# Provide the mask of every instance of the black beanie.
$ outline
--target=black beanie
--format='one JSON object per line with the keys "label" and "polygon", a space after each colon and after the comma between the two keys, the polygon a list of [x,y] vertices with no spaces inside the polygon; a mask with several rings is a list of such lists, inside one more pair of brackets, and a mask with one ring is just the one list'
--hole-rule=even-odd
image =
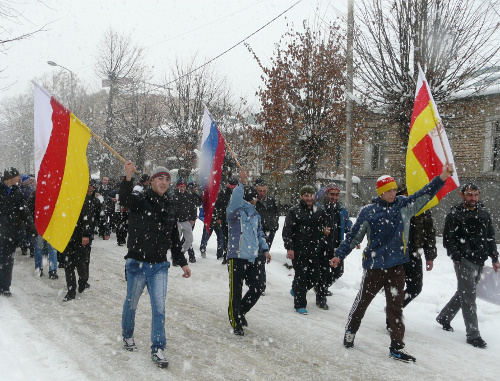
{"label": "black beanie", "polygon": [[250,202],[254,199],[257,198],[257,192],[255,189],[255,188],[249,186],[245,186],[244,191],[244,200],[248,202]]}
{"label": "black beanie", "polygon": [[18,170],[13,167],[9,167],[4,170],[3,178],[4,180],[8,180],[20,175]]}

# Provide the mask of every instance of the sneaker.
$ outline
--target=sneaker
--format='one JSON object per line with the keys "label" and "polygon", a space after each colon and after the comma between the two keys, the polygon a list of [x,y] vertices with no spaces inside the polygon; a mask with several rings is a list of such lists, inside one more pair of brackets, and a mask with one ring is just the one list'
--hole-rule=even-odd
{"label": "sneaker", "polygon": [[189,262],[192,263],[196,263],[196,258],[194,257],[190,258],[189,257]]}
{"label": "sneaker", "polygon": [[302,315],[308,315],[308,313],[307,309],[303,308],[300,308],[296,309],[296,312]]}
{"label": "sneaker", "polygon": [[43,269],[41,268],[36,268],[35,271],[35,276],[38,277],[42,277],[43,275]]}
{"label": "sneaker", "polygon": [[479,336],[478,337],[470,339],[468,337],[467,342],[467,343],[477,348],[485,348],[487,347],[487,343]]}
{"label": "sneaker", "polygon": [[124,345],[123,346],[125,350],[129,351],[133,351],[137,350],[134,339],[133,337],[129,338],[124,338],[123,341]]}
{"label": "sneaker", "polygon": [[244,336],[244,332],[242,327],[236,327],[235,329],[234,327],[233,333],[236,335],[240,336]]}
{"label": "sneaker", "polygon": [[316,305],[319,306],[317,307],[323,310],[329,310],[329,307],[326,302],[326,297],[325,299],[318,301],[316,301]]}
{"label": "sneaker", "polygon": [[52,279],[58,279],[58,276],[56,271],[49,271],[49,278]]}
{"label": "sneaker", "polygon": [[354,347],[354,344],[355,334],[351,333],[350,331],[346,331],[344,337],[343,343],[344,347],[349,349]]}
{"label": "sneaker", "polygon": [[153,362],[159,367],[161,368],[165,368],[168,367],[168,361],[165,356],[164,351],[163,349],[157,349],[157,351],[153,353],[152,353],[151,357]]}
{"label": "sneaker", "polygon": [[86,288],[85,284],[82,284],[78,286],[78,291],[79,293],[83,293],[83,290],[84,292]]}
{"label": "sneaker", "polygon": [[88,282],[85,284],[85,288],[90,288],[90,284]]}
{"label": "sneaker", "polygon": [[437,317],[436,320],[440,325],[442,325],[443,330],[451,332],[454,332],[454,329],[451,327],[450,322],[442,319],[439,319],[439,317]]}
{"label": "sneaker", "polygon": [[408,354],[405,350],[401,348],[402,349],[390,349],[390,355],[389,353],[390,358],[408,363],[411,362],[416,362],[416,358]]}
{"label": "sneaker", "polygon": [[63,299],[64,303],[65,302],[75,299],[76,296],[74,292],[68,292]]}
{"label": "sneaker", "polygon": [[10,297],[12,296],[12,292],[11,294],[10,290],[6,290],[2,292],[2,295],[6,297]]}

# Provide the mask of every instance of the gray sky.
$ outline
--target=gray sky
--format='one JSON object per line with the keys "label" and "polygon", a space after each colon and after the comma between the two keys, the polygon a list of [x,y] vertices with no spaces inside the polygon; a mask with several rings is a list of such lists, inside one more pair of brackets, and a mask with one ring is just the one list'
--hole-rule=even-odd
{"label": "gray sky", "polygon": [[[186,63],[196,54],[200,63],[213,58],[255,31],[294,4],[297,0],[94,0],[48,0],[44,1],[28,0],[14,0],[8,2],[23,14],[16,24],[2,21],[7,31],[3,33],[2,39],[31,31],[46,25],[47,31],[37,33],[29,39],[12,44],[0,61],[0,88],[4,89],[0,97],[18,95],[30,88],[30,81],[58,69],[48,65],[47,61],[51,60],[73,71],[88,87],[90,91],[99,90],[102,81],[94,74],[95,57],[99,43],[109,27],[122,34],[130,34],[133,42],[145,48],[145,59],[153,75],[153,82],[159,82],[170,73],[170,67],[177,58]],[[287,30],[287,24],[294,24],[297,29],[302,29],[303,20],[315,20],[317,15],[328,20],[334,18],[336,10],[345,11],[347,0],[302,0],[299,4],[247,41],[266,65],[269,61],[275,44]],[[253,101],[255,91],[261,83],[261,71],[254,59],[242,44],[213,63],[219,74],[226,75],[235,95],[241,95]]]}

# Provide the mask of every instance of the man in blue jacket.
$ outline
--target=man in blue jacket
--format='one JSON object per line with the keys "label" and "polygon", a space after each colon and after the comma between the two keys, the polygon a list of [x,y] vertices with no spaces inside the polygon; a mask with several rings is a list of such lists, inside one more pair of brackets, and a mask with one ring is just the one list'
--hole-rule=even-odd
{"label": "man in blue jacket", "polygon": [[344,339],[344,346],[351,349],[354,345],[354,339],[367,308],[377,293],[383,287],[386,295],[387,313],[391,329],[390,357],[394,359],[413,363],[417,360],[404,350],[404,336],[405,328],[402,315],[404,299],[405,273],[402,265],[409,261],[409,253],[407,249],[410,219],[424,207],[437,193],[444,186],[446,179],[453,174],[453,166],[449,164],[443,166],[442,174],[434,178],[431,182],[409,197],[396,196],[397,184],[391,176],[382,176],[377,181],[377,192],[379,196],[361,210],[351,231],[347,234],[346,238],[335,251],[335,256],[331,261],[332,267],[337,267],[340,261],[346,257],[357,244],[361,243],[366,234],[368,242],[363,254],[363,266],[364,270],[360,288],[348,317]]}
{"label": "man in blue jacket", "polygon": [[[268,264],[271,260],[268,246],[262,228],[260,216],[254,207],[257,201],[257,191],[253,188],[244,186],[247,175],[243,170],[240,175],[240,183],[234,188],[226,211],[228,227],[228,250],[227,254],[229,279],[229,303],[228,310],[229,320],[233,328],[234,334],[244,336],[243,326],[248,326],[245,316],[256,303],[260,297],[264,286],[259,271],[265,271],[265,267],[258,263],[266,259]],[[247,292],[242,299],[242,289],[244,279],[248,287]],[[259,251],[265,253],[259,257]]]}

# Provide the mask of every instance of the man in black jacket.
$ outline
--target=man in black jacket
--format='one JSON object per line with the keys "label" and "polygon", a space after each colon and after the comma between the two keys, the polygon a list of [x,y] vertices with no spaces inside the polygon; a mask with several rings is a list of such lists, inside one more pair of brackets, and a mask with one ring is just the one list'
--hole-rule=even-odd
{"label": "man in black jacket", "polygon": [[[261,218],[262,228],[267,243],[270,251],[277,229],[278,230],[279,225],[279,211],[275,199],[268,195],[268,184],[263,179],[259,179],[254,183],[257,193],[257,198],[256,209]],[[261,258],[261,270],[259,273],[263,287],[261,296],[265,295],[266,285],[265,258],[263,257],[264,253],[260,253]]]}
{"label": "man in black jacket", "polygon": [[122,335],[125,349],[130,351],[137,350],[134,340],[135,315],[139,299],[145,286],[147,286],[150,298],[152,312],[151,335],[152,342],[151,351],[152,360],[160,367],[168,367],[168,361],[165,356],[164,351],[166,345],[165,326],[165,304],[169,263],[167,257],[167,251],[172,248],[173,259],[179,263],[183,271],[183,277],[187,278],[191,277],[191,271],[184,256],[180,250],[180,240],[175,215],[175,209],[166,192],[170,184],[170,175],[167,169],[163,167],[155,168],[150,178],[150,187],[142,193],[133,193],[133,184],[132,177],[136,169],[133,163],[129,161],[125,164],[126,178],[120,185],[119,195],[122,205],[129,209],[129,232],[127,244],[126,267],[127,293],[123,308],[122,319]]}
{"label": "man in black jacket", "polygon": [[[187,191],[187,183],[185,179],[179,178],[177,181],[176,189],[173,193],[173,202],[175,206],[175,215],[177,222],[177,227],[184,240],[182,246],[181,250],[183,254],[191,248],[193,241],[193,234],[192,229],[195,223],[196,217],[196,211],[193,207],[192,193]],[[189,262],[195,263],[196,259],[193,251],[189,256]]]}
{"label": "man in black jacket", "polygon": [[27,207],[22,194],[17,185],[20,180],[20,175],[16,168],[6,168],[3,174],[3,180],[0,184],[0,295],[8,297],[12,295],[10,290],[14,260],[14,254],[18,243],[19,233],[19,221],[22,220],[26,222],[28,229],[28,233],[30,237],[34,235],[34,230],[33,221]]}
{"label": "man in black jacket", "polygon": [[306,294],[309,289],[317,286],[317,300],[326,297],[326,289],[320,284],[320,253],[325,244],[324,241],[326,235],[329,231],[326,220],[327,216],[323,207],[314,203],[314,197],[315,191],[312,186],[305,186],[300,189],[300,202],[289,210],[287,215],[282,233],[285,248],[287,251],[287,258],[291,259],[295,274],[293,280],[291,293],[294,297],[294,307],[298,313],[304,315],[308,314]]}
{"label": "man in black jacket", "polygon": [[226,215],[226,209],[229,203],[232,193],[234,189],[238,184],[238,179],[230,179],[225,189],[220,192],[218,196],[215,204],[213,213],[215,214],[216,223],[221,227],[224,240],[223,257],[222,263],[223,265],[227,264],[228,236],[228,227]]}
{"label": "man in black jacket", "polygon": [[467,343],[479,348],[485,348],[488,344],[481,338],[478,326],[476,299],[476,286],[480,278],[483,266],[488,257],[491,257],[495,273],[500,267],[495,240],[495,233],[491,217],[488,211],[479,201],[480,190],[476,184],[469,183],[462,187],[461,195],[463,202],[453,207],[446,218],[443,236],[443,246],[447,249],[447,253],[453,261],[457,279],[457,291],[448,303],[436,318],[437,322],[442,325],[444,330],[453,331],[450,323],[461,308],[466,328]]}

